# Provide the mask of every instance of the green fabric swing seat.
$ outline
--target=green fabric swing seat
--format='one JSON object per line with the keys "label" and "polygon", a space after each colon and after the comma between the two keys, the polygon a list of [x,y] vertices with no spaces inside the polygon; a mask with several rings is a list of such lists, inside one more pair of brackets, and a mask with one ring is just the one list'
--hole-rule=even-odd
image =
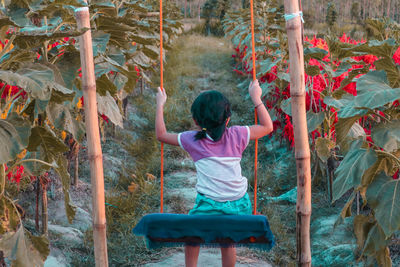
{"label": "green fabric swing seat", "polygon": [[179,214],[158,213],[154,214],[149,214],[143,217],[139,223],[133,229],[133,234],[140,236],[145,236],[148,249],[167,247],[172,247],[188,245],[199,245],[203,247],[232,247],[243,246],[251,248],[255,248],[267,251],[271,249],[275,244],[275,240],[266,217],[262,215],[193,215]]}

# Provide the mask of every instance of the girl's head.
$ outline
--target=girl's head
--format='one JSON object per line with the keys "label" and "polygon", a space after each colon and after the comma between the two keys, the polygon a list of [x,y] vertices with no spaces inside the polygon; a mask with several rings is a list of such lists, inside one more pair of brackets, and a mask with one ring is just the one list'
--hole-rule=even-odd
{"label": "girl's head", "polygon": [[198,125],[203,129],[196,134],[195,139],[197,140],[202,139],[206,137],[206,133],[208,133],[214,141],[220,140],[224,132],[226,127],[226,123],[231,114],[230,104],[228,99],[221,93],[214,90],[210,90],[202,93],[196,98],[191,107],[191,111],[193,118]]}

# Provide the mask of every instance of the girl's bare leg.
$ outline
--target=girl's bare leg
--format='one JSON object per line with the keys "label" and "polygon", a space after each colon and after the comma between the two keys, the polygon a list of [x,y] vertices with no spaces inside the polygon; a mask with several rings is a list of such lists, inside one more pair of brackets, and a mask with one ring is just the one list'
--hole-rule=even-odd
{"label": "girl's bare leg", "polygon": [[199,254],[200,246],[191,246],[187,245],[186,247],[185,245],[185,263],[186,267],[197,267],[198,258]]}
{"label": "girl's bare leg", "polygon": [[234,247],[231,247],[227,248],[221,248],[222,263],[222,267],[234,267],[236,262],[236,248]]}

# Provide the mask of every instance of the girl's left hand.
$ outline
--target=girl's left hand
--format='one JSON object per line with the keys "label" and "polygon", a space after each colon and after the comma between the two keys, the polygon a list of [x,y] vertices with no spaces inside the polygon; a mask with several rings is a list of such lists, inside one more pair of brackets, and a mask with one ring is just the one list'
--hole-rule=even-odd
{"label": "girl's left hand", "polygon": [[164,106],[165,102],[166,104],[167,96],[164,88],[161,92],[161,88],[159,86],[158,89],[156,90],[158,90],[156,98],[157,104],[157,106]]}

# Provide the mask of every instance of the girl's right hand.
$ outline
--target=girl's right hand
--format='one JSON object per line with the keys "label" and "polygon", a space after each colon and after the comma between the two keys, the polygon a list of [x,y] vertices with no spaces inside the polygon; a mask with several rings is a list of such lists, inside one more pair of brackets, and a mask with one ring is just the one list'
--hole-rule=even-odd
{"label": "girl's right hand", "polygon": [[156,96],[157,106],[164,106],[165,102],[166,104],[167,96],[164,88],[162,91],[160,87],[158,87],[158,91]]}
{"label": "girl's right hand", "polygon": [[262,102],[261,101],[262,90],[257,79],[250,83],[249,88],[249,93],[254,105],[257,105]]}

